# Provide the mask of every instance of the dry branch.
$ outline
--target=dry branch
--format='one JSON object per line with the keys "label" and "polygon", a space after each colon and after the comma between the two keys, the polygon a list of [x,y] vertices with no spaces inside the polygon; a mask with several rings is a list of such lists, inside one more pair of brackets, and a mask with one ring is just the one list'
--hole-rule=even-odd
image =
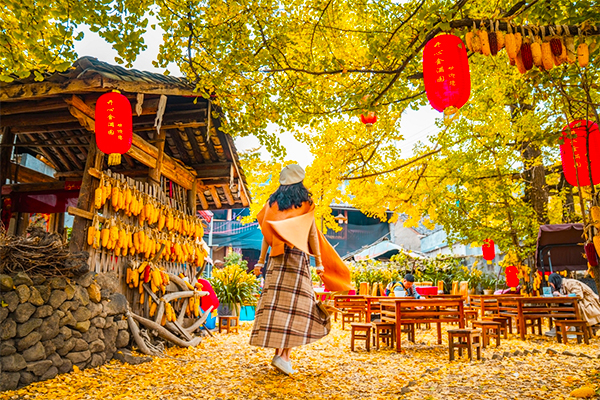
{"label": "dry branch", "polygon": [[157,332],[160,337],[173,343],[181,347],[194,347],[198,345],[201,341],[201,337],[195,337],[189,341],[185,341],[177,337],[168,330],[159,324],[155,322],[142,317],[135,314],[131,313],[132,318],[146,327]]}

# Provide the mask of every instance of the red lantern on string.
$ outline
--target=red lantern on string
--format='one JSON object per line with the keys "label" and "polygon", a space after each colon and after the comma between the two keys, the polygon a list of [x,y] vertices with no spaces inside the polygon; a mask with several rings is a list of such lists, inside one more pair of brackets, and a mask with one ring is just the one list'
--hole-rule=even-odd
{"label": "red lantern on string", "polygon": [[95,124],[96,142],[99,149],[105,154],[109,154],[108,165],[118,165],[121,161],[121,154],[125,154],[131,148],[132,138],[132,112],[131,105],[128,99],[118,91],[114,91],[101,95],[97,102],[95,109]]}
{"label": "red lantern on string", "polygon": [[519,284],[518,272],[518,268],[514,266],[508,266],[505,270],[506,283],[508,287],[512,288],[516,288]]}
{"label": "red lantern on string", "polygon": [[363,114],[360,115],[361,122],[370,128],[377,120],[377,116],[375,112],[371,111],[369,112],[368,112],[366,116]]}
{"label": "red lantern on string", "polygon": [[493,259],[495,258],[495,245],[493,240],[491,239],[485,239],[482,248],[483,258],[488,261],[486,263],[491,264]]}
{"label": "red lantern on string", "polygon": [[[560,146],[562,165],[565,178],[570,185],[577,186],[578,182],[580,186],[589,186],[591,181],[590,178],[590,170],[588,167],[588,160],[591,167],[591,173],[594,186],[600,183],[600,132],[596,123],[590,121],[580,120],[572,122],[564,128],[561,137],[562,144]],[[589,132],[589,146],[587,145],[588,139]]]}
{"label": "red lantern on string", "polygon": [[427,43],[423,51],[423,71],[425,88],[428,99],[433,108],[446,114],[453,114],[469,100],[471,88],[469,67],[467,54],[465,46],[461,39],[454,35],[444,34],[434,38]]}

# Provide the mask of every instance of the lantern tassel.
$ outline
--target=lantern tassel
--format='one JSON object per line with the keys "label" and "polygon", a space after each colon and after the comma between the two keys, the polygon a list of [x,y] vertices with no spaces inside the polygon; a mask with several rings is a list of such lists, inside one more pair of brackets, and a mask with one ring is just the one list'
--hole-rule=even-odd
{"label": "lantern tassel", "polygon": [[121,162],[121,154],[117,153],[110,153],[108,159],[108,165],[110,166],[119,165]]}

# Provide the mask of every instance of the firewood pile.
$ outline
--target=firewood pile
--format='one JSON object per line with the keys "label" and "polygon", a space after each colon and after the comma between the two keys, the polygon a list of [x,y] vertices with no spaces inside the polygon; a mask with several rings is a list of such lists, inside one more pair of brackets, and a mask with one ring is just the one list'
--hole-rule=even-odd
{"label": "firewood pile", "polygon": [[60,236],[54,233],[49,233],[38,227],[30,227],[25,236],[14,236],[7,234],[6,229],[0,228],[0,273],[9,274],[23,271],[29,274],[48,276],[60,276],[71,277],[81,275],[89,270],[88,263],[89,254],[85,252],[70,253],[67,244]]}

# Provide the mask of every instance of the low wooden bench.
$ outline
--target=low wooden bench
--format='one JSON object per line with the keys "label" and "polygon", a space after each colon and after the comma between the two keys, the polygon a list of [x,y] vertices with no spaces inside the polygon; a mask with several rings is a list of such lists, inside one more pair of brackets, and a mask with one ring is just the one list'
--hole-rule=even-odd
{"label": "low wooden bench", "polygon": [[[454,350],[458,348],[459,357],[462,357],[462,353],[463,349],[467,349],[468,359],[472,360],[473,351],[475,350],[477,360],[481,360],[481,347],[482,343],[481,336],[482,331],[474,329],[450,329],[452,330],[447,330],[449,346],[449,360],[454,362],[455,356]],[[453,339],[459,339],[456,341]]]}
{"label": "low wooden bench", "polygon": [[239,323],[239,316],[219,316],[219,332],[220,334],[222,330],[226,330],[226,331],[229,335],[231,329],[232,332],[238,333]]}
{"label": "low wooden bench", "polygon": [[[581,343],[582,337],[585,344],[589,344],[590,339],[591,335],[591,331],[586,320],[558,320],[554,322],[556,326],[557,339],[560,344],[561,340],[563,344],[568,344],[568,334],[572,334],[577,336],[577,342]],[[567,331],[567,326],[571,327],[572,326],[576,328],[576,331]]]}
{"label": "low wooden bench", "polygon": [[382,338],[388,347],[394,347],[395,343],[395,324],[386,322],[372,322],[373,328],[373,341],[375,345],[377,350],[379,350]]}
{"label": "low wooden bench", "polygon": [[480,328],[482,332],[482,347],[485,348],[490,345],[490,339],[494,338],[496,342],[496,347],[500,347],[500,333],[501,323],[493,321],[486,320],[484,321],[474,321],[472,325],[475,328]]}
{"label": "low wooden bench", "polygon": [[357,340],[361,341],[365,341],[365,347],[367,351],[370,351],[371,329],[374,327],[371,323],[351,323],[351,351],[355,351],[355,341]]}

